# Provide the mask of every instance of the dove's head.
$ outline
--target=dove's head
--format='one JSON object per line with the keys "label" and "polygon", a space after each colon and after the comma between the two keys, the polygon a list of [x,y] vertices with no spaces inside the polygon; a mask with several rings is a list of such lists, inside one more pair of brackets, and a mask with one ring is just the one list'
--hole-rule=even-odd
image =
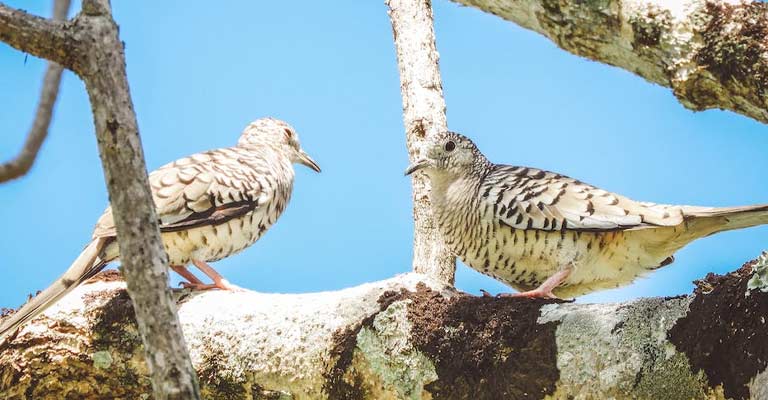
{"label": "dove's head", "polygon": [[432,177],[437,175],[458,177],[467,175],[487,167],[489,162],[470,139],[460,134],[452,132],[445,132],[430,137],[424,145],[419,158],[406,169],[405,174],[409,175],[419,170],[423,170]]}
{"label": "dove's head", "polygon": [[253,121],[244,129],[238,142],[238,146],[245,148],[261,148],[268,147],[280,152],[290,158],[292,162],[302,164],[317,172],[321,171],[319,166],[301,147],[298,135],[292,126],[281,120],[267,117]]}

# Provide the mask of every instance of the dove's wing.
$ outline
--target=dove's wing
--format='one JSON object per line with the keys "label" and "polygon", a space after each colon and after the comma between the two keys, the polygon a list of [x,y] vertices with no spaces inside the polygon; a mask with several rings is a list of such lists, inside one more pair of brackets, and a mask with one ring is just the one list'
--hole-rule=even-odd
{"label": "dove's wing", "polygon": [[[149,180],[160,223],[161,232],[182,230],[207,225],[216,225],[249,213],[268,200],[271,192],[254,177],[253,169],[231,154],[235,150],[227,149],[219,149],[193,155],[163,166],[150,174]],[[111,208],[107,208],[97,223],[94,232],[94,237],[116,236]]]}
{"label": "dove's wing", "polygon": [[496,217],[503,223],[517,229],[532,229],[552,231],[562,230],[610,231],[617,230],[640,229],[657,226],[672,226],[680,224],[684,219],[681,207],[638,202],[617,194],[612,193],[559,174],[531,168],[498,165],[488,174],[481,188],[483,200],[491,203]]}

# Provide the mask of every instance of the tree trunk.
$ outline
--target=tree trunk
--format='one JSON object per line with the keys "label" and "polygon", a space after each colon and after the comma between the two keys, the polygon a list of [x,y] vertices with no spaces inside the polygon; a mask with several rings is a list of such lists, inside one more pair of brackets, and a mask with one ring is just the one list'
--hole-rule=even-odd
{"label": "tree trunk", "polygon": [[[648,298],[620,304],[580,304],[510,298],[476,297],[464,294],[428,276],[414,273],[335,292],[291,295],[217,291],[196,292],[176,291],[181,322],[201,384],[204,399],[543,399],[593,399],[598,398],[637,399],[768,399],[768,328],[768,294],[762,284],[753,290],[746,289],[755,263],[749,263],[736,272],[723,276],[708,275],[693,295],[668,298]],[[150,388],[131,303],[118,273],[110,270],[84,285],[21,330],[20,334],[3,348],[0,357],[0,397],[10,399],[39,398],[146,398]]]}
{"label": "tree trunk", "polygon": [[615,0],[593,1],[559,0],[452,0],[459,3],[481,9],[544,35],[569,52],[597,61],[623,68],[657,84],[672,88],[674,94],[685,107],[698,111],[713,108],[730,110],[768,124],[768,100],[766,96],[768,79],[768,4],[758,1],[718,0]]}
{"label": "tree trunk", "polygon": [[65,23],[49,21],[0,4],[0,39],[18,49],[50,60],[71,69],[83,79],[91,102],[98,145],[118,236],[122,265],[128,281],[127,288],[133,302],[144,347],[156,399],[199,399],[199,389],[168,287],[167,258],[160,237],[154,204],[149,187],[145,163],[126,75],[123,48],[108,0],[84,0],[82,11],[74,20]]}
{"label": "tree trunk", "polygon": [[[399,67],[406,139],[410,162],[415,161],[419,157],[423,144],[429,135],[447,130],[445,108],[434,33],[432,8],[430,0],[387,0]],[[413,191],[414,238],[413,271],[426,274],[453,285],[455,273],[455,258],[444,244],[433,215],[429,197],[430,185],[427,177],[422,174],[414,174],[412,183]]]}

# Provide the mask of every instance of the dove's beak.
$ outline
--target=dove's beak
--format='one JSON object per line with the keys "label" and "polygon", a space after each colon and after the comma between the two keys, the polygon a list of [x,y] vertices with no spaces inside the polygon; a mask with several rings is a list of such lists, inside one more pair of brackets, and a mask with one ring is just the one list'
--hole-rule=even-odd
{"label": "dove's beak", "polygon": [[299,153],[299,163],[308,167],[318,173],[320,173],[321,169],[317,163],[305,152],[303,150],[299,150],[298,155]]}
{"label": "dove's beak", "polygon": [[420,159],[408,166],[408,167],[405,171],[405,175],[407,176],[412,174],[417,171],[422,169],[430,165],[430,161],[427,159]]}

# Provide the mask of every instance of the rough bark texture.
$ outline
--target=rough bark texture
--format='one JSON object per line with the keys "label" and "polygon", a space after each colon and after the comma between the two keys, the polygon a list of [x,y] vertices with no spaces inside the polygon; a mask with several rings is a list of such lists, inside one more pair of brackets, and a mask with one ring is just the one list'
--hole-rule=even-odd
{"label": "rough bark texture", "polygon": [[[20,177],[26,174],[33,164],[41,146],[47,136],[53,113],[53,109],[57,98],[63,69],[60,65],[50,62],[46,69],[36,114],[32,126],[22,149],[18,155],[13,159],[0,165],[0,182],[6,181]],[[65,20],[70,6],[70,0],[55,0],[52,20],[59,22]],[[0,13],[3,7],[0,3]]]}
{"label": "rough bark texture", "polygon": [[[750,263],[726,276],[707,275],[693,295],[668,298],[648,298],[620,304],[579,304],[519,299],[468,296],[426,275],[413,273],[336,292],[293,295],[213,291],[176,293],[181,322],[206,399],[574,399],[767,399],[768,361],[768,296],[763,287],[746,288],[754,267]],[[149,382],[131,305],[118,272],[108,271],[80,288],[28,325],[0,351],[0,397],[14,399],[39,398],[147,398]]]}
{"label": "rough bark texture", "polygon": [[71,21],[63,23],[49,21],[0,4],[0,39],[20,50],[57,62],[78,74],[84,81],[91,102],[98,144],[116,227],[123,268],[128,282],[128,291],[135,307],[139,331],[143,340],[156,399],[182,399],[199,398],[199,390],[167,283],[167,258],[160,239],[154,205],[149,188],[145,163],[126,75],[123,45],[119,38],[118,27],[112,17],[108,0],[84,0],[81,13]]}
{"label": "rough bark texture", "polygon": [[[427,0],[387,0],[392,27],[400,75],[404,120],[409,156],[411,163],[418,158],[423,144],[428,135],[447,130],[446,116],[439,65],[439,56],[436,49],[431,2]],[[455,258],[448,250],[443,241],[433,216],[429,197],[430,185],[428,179],[422,174],[414,174],[413,179],[414,248],[413,265],[414,271],[431,275],[444,282],[453,283],[455,272]]]}
{"label": "rough bark texture", "polygon": [[12,8],[0,2],[0,40],[19,50],[50,61],[55,62],[73,71],[84,55],[79,43],[74,21],[52,21]]}
{"label": "rough bark texture", "polygon": [[723,0],[613,0],[588,1],[566,0],[452,0],[459,3],[481,9],[544,35],[569,52],[628,70],[652,82],[672,88],[674,94],[685,107],[698,111],[713,108],[727,109],[768,124],[768,101],[766,97],[768,80],[768,4],[757,1]]}

